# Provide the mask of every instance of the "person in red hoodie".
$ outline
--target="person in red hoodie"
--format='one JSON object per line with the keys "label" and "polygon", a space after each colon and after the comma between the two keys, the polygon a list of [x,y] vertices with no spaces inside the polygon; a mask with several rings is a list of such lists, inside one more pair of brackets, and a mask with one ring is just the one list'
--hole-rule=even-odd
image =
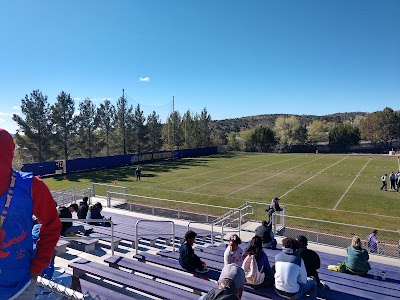
{"label": "person in red hoodie", "polygon": [[[1,299],[17,300],[34,299],[36,290],[36,279],[43,269],[48,266],[60,235],[61,225],[52,195],[44,182],[39,178],[31,174],[13,170],[12,165],[15,145],[12,136],[5,130],[0,128],[0,291]],[[32,230],[33,226],[32,215],[35,215],[41,226],[38,240],[36,246],[36,254],[33,250]]]}

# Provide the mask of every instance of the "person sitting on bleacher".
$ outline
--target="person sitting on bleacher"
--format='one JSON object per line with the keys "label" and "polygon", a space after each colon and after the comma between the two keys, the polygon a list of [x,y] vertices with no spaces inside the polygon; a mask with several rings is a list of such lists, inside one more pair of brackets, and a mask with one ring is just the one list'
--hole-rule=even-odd
{"label": "person sitting on bleacher", "polygon": [[300,236],[296,238],[299,241],[300,245],[298,252],[302,258],[304,262],[308,277],[313,277],[316,281],[319,288],[324,288],[325,284],[324,283],[320,281],[319,276],[317,271],[320,267],[321,264],[319,255],[314,251],[310,249],[307,248],[308,242],[307,238],[304,236]]}
{"label": "person sitting on bleacher", "polygon": [[245,274],[242,268],[241,268],[235,264],[229,264],[225,265],[221,272],[218,282],[218,288],[213,289],[205,295],[200,297],[198,300],[238,300],[242,299],[243,290],[245,282]]}
{"label": "person sitting on bleacher", "polygon": [[[90,207],[86,219],[105,219],[105,217],[101,215],[102,208],[102,204],[99,202],[97,202],[97,203]],[[90,225],[97,225],[109,227],[111,226],[110,223],[106,222],[89,222]],[[111,218],[110,219],[111,221]]]}
{"label": "person sitting on bleacher", "polygon": [[238,246],[241,244],[241,240],[239,236],[235,234],[233,234],[229,239],[229,244],[224,253],[224,265],[225,265],[233,263],[238,264],[236,265],[241,266],[243,262],[242,256],[243,254],[243,250]]}
{"label": "person sitting on bleacher", "polygon": [[246,283],[256,286],[273,286],[274,280],[272,269],[271,269],[267,255],[263,252],[262,245],[262,239],[258,236],[254,236],[250,242],[250,244],[245,251],[243,258],[244,260],[242,266],[245,272],[246,276]]}
{"label": "person sitting on bleacher", "polygon": [[[85,235],[89,235],[91,231],[86,231],[83,225],[73,225],[73,222],[62,222],[62,226],[61,230],[60,235],[63,236],[70,234],[72,234],[81,233]],[[59,218],[63,218],[72,219],[72,213],[75,212],[75,214],[78,210],[78,205],[76,204],[71,204],[68,208],[64,206],[59,207],[58,210]]]}
{"label": "person sitting on bleacher", "polygon": [[271,249],[275,250],[276,248],[277,242],[275,238],[274,234],[272,230],[272,222],[268,223],[267,221],[263,220],[261,225],[256,228],[255,231],[255,235],[260,237],[262,240],[262,247],[264,248]]}
{"label": "person sitting on bleacher", "polygon": [[307,277],[307,273],[304,262],[297,250],[299,247],[299,243],[296,239],[290,238],[286,238],[282,240],[283,251],[275,256],[275,289],[278,295],[287,299],[298,299],[307,293],[310,295],[308,299],[313,300],[317,299],[317,283],[313,278]]}
{"label": "person sitting on bleacher", "polygon": [[362,248],[360,239],[357,235],[352,238],[352,245],[348,247],[347,252],[347,257],[345,261],[346,269],[351,273],[359,275],[366,275],[371,268],[368,262],[369,258],[369,254],[366,250]]}
{"label": "person sitting on bleacher", "polygon": [[79,219],[86,219],[88,211],[89,211],[88,198],[89,197],[83,197],[82,201],[79,204],[77,215]]}
{"label": "person sitting on bleacher", "polygon": [[182,267],[183,268],[189,271],[195,271],[200,273],[204,273],[207,269],[206,267],[206,263],[201,261],[199,257],[195,254],[193,249],[192,247],[195,241],[195,239],[197,235],[194,231],[190,230],[188,231],[187,231],[184,237],[184,243],[181,245],[180,250],[179,262]]}

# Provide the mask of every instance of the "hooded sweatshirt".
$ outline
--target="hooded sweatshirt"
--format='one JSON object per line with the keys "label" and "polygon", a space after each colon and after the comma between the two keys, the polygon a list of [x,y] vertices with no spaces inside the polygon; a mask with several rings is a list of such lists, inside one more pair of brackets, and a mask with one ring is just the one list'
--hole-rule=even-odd
{"label": "hooded sweatshirt", "polygon": [[353,246],[349,246],[347,250],[347,255],[348,255],[345,261],[345,265],[350,269],[357,272],[366,272],[371,269],[369,264],[368,262],[369,258],[369,254],[368,253],[365,249],[352,247]]}
{"label": "hooded sweatshirt", "polygon": [[[30,283],[31,273],[40,274],[49,263],[58,240],[61,226],[51,193],[43,181],[29,173],[16,172],[16,181],[13,195],[7,215],[0,233],[0,294],[3,299],[12,299],[19,295]],[[0,128],[0,214],[5,206],[7,196],[11,181],[12,169],[12,163],[15,145],[11,135],[5,130]],[[36,254],[33,253],[33,244],[31,232],[33,226],[32,219],[32,213],[36,216],[41,225],[39,239],[36,246]]]}

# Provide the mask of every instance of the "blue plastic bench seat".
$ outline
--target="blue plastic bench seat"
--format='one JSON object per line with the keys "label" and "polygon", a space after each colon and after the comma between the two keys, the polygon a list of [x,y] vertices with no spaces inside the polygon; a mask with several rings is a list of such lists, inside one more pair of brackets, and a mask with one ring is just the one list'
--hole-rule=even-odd
{"label": "blue plastic bench seat", "polygon": [[[223,261],[221,262],[219,262],[212,260],[202,258],[202,261],[206,263],[207,267],[208,267],[215,270],[221,271],[224,266]],[[157,254],[161,256],[162,256],[174,259],[179,259],[179,252],[165,251],[159,251]]]}
{"label": "blue plastic bench seat", "polygon": [[81,293],[85,296],[88,292],[93,298],[97,296],[102,300],[128,300],[135,299],[131,296],[125,295],[108,288],[102,286],[83,279],[80,279]]}
{"label": "blue plastic bench seat", "polygon": [[108,268],[100,264],[82,259],[68,265],[73,269],[74,276],[81,277],[87,274],[91,274],[125,286],[152,296],[158,297],[162,299],[169,299],[173,300],[178,299],[196,300],[200,297],[195,294],[152,280],[133,274],[112,268]]}
{"label": "blue plastic bench seat", "polygon": [[[175,260],[150,254],[146,254],[144,255],[140,254],[133,257],[139,260],[139,261],[148,262],[173,269],[188,272],[180,266],[179,261]],[[274,299],[278,299],[274,292],[272,288],[266,289],[254,289],[246,286],[245,289],[246,293],[244,293],[242,300],[252,300],[270,298]],[[197,275],[202,277],[206,277],[210,279],[217,280],[219,279],[220,272],[215,271],[211,269],[209,272],[202,274],[197,273]],[[116,257],[111,260],[115,261]],[[212,288],[216,287],[215,283]]]}

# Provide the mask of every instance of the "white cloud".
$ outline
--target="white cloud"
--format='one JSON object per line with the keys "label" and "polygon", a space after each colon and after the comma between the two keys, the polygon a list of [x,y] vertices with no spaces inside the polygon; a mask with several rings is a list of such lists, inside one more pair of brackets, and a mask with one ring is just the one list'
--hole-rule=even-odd
{"label": "white cloud", "polygon": [[102,101],[109,100],[110,100],[110,101],[114,99],[112,98],[89,98],[94,102]]}
{"label": "white cloud", "polygon": [[21,110],[21,107],[19,106],[13,106],[12,109],[17,110]]}
{"label": "white cloud", "polygon": [[20,115],[22,113],[18,112],[14,112],[10,114],[11,116],[15,114],[16,115]]}
{"label": "white cloud", "polygon": [[147,77],[141,77],[140,76],[139,81],[144,82],[149,82],[150,80],[150,78],[146,76]]}
{"label": "white cloud", "polygon": [[0,123],[4,123],[6,121],[4,119],[0,119]]}
{"label": "white cloud", "polygon": [[0,112],[0,116],[9,116],[12,114],[8,114],[6,113]]}
{"label": "white cloud", "polygon": [[80,98],[75,98],[72,100],[76,101],[80,101],[82,99]]}

